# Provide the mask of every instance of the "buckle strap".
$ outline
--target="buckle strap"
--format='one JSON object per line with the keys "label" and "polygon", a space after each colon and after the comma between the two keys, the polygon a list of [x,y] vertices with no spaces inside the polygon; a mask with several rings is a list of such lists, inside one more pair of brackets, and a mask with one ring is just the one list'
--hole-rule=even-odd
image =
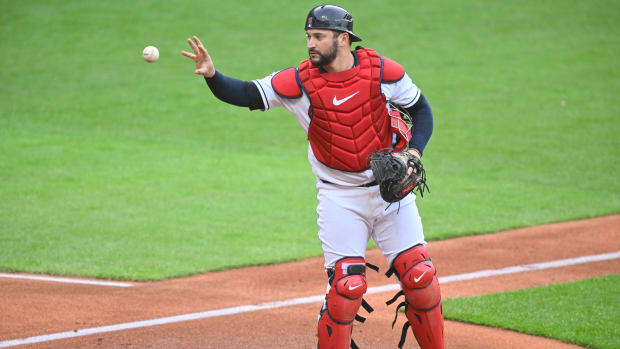
{"label": "buckle strap", "polygon": [[410,328],[410,324],[409,322],[405,322],[405,323],[403,326],[402,332],[401,334],[401,338],[398,344],[398,348],[401,349],[402,349],[403,346],[405,342],[408,330],[409,326]]}
{"label": "buckle strap", "polygon": [[[402,329],[401,338],[398,345],[398,349],[402,349],[405,342],[407,333],[410,326],[409,321],[406,321]],[[406,299],[404,301],[398,304],[395,311],[395,315],[394,319],[392,323],[392,328],[394,328],[398,318],[399,311],[403,306],[406,312],[409,305]],[[404,293],[401,289],[394,297],[386,302],[386,305],[390,305],[396,301],[399,297],[404,295]]]}
{"label": "buckle strap", "polygon": [[379,272],[379,267],[373,264],[366,262],[366,266],[371,269],[375,271],[375,272]]}
{"label": "buckle strap", "polygon": [[402,301],[397,307],[395,313],[395,317],[392,323],[392,328],[394,328],[394,326],[397,320],[399,312],[399,309],[403,307],[404,306],[406,312],[407,308],[408,305],[406,301]]}
{"label": "buckle strap", "polygon": [[362,299],[361,305],[368,313],[372,313],[374,310],[370,304],[364,299]]}
{"label": "buckle strap", "polygon": [[387,271],[385,274],[386,277],[389,278],[395,273],[395,269],[392,265]]}
{"label": "buckle strap", "polygon": [[400,291],[396,293],[394,297],[386,302],[386,305],[390,305],[396,301],[399,297],[404,295],[404,291],[402,290],[400,290]]}

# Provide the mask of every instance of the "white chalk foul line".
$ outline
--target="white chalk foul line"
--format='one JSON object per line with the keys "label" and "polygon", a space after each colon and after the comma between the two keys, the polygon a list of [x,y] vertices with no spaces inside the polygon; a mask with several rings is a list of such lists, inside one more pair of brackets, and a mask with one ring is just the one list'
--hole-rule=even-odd
{"label": "white chalk foul line", "polygon": [[78,279],[74,279],[58,277],[52,277],[31,275],[15,274],[0,273],[0,277],[5,278],[22,279],[54,282],[80,284],[101,286],[118,287],[132,287],[134,284],[117,282],[107,281],[99,281]]}
{"label": "white chalk foul line", "polygon": [[247,305],[208,311],[181,315],[141,321],[132,322],[100,327],[83,329],[25,338],[5,341],[0,342],[0,348],[26,344],[31,344],[69,338],[84,336],[109,332],[161,325],[193,320],[196,320],[255,311],[277,308],[310,303],[320,303],[325,297],[325,295],[291,299],[289,300],[263,303],[255,305]]}
{"label": "white chalk foul line", "polygon": [[600,261],[611,260],[620,258],[620,251],[596,255],[585,256],[574,258],[538,263],[523,265],[513,266],[500,269],[496,269],[484,270],[476,272],[440,277],[439,278],[439,283],[446,283],[481,278],[502,275],[524,272],[528,271],[541,270],[555,268]]}
{"label": "white chalk foul line", "polygon": [[[491,269],[468,273],[439,277],[438,280],[440,284],[445,284],[455,282],[488,277],[531,271],[555,268],[600,261],[611,260],[620,258],[620,250],[616,252],[572,258],[532,264],[512,266],[500,269]],[[388,291],[399,290],[400,286],[397,284],[391,284],[389,285],[374,287],[368,289],[367,294],[379,293]]]}
{"label": "white chalk foul line", "polygon": [[[285,307],[296,305],[322,302],[325,296],[319,295],[292,299],[281,301],[268,302],[255,305],[247,305],[220,309],[208,311],[127,323],[56,333],[20,339],[9,340],[0,342],[0,348],[51,341],[56,340],[90,335],[153,326],[176,323],[185,321],[196,320],[255,311]],[[441,284],[508,274],[562,267],[593,262],[611,260],[620,258],[620,251],[615,252],[532,264],[514,266],[500,269],[493,269],[442,277],[438,278]],[[400,289],[399,285],[395,284],[368,288],[367,294],[373,294]]]}

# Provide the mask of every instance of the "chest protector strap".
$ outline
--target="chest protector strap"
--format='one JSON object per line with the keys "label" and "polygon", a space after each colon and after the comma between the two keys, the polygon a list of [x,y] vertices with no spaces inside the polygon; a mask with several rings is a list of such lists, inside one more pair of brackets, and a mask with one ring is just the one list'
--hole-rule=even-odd
{"label": "chest protector strap", "polygon": [[299,79],[311,102],[309,113],[311,121],[308,131],[308,136],[313,153],[320,162],[332,168],[353,172],[363,171],[369,168],[367,157],[377,150],[389,147],[392,140],[391,126],[385,99],[381,92],[383,61],[376,51],[369,49],[360,49],[356,51],[359,65],[346,71],[331,73],[323,73],[308,60],[303,61],[298,68]]}

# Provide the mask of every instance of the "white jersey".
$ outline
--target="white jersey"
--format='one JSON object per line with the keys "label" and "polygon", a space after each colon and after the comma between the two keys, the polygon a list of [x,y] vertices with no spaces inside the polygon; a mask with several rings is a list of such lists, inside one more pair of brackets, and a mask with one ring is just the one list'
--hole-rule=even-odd
{"label": "white jersey", "polygon": [[[264,111],[278,107],[284,107],[290,111],[296,118],[301,127],[307,134],[310,123],[310,118],[308,114],[310,103],[310,98],[304,93],[300,98],[286,98],[282,97],[276,93],[272,85],[272,77],[279,72],[274,72],[268,76],[252,81],[257,86],[262,98],[265,107]],[[308,158],[312,168],[313,172],[318,179],[345,186],[357,186],[371,182],[375,180],[370,169],[360,172],[351,172],[334,169],[327,166],[320,162],[314,155],[310,145],[308,147]],[[385,96],[388,102],[407,108],[411,106],[417,102],[420,95],[420,89],[415,85],[406,73],[400,80],[390,83],[381,83],[381,91]]]}

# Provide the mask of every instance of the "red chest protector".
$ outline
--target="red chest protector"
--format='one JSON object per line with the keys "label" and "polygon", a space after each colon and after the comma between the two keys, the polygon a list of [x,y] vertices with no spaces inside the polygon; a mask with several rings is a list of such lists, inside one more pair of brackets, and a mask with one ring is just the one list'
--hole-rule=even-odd
{"label": "red chest protector", "polygon": [[392,141],[392,129],[385,99],[381,92],[381,82],[392,82],[400,80],[404,75],[404,69],[397,63],[378,55],[376,51],[369,49],[357,49],[358,66],[348,70],[334,73],[323,73],[308,60],[303,61],[297,70],[290,68],[275,75],[271,83],[277,93],[288,98],[300,97],[302,85],[310,100],[309,114],[311,121],[308,131],[308,137],[315,157],[324,164],[332,168],[353,172],[362,171],[370,168],[367,159],[369,155],[377,150],[389,147]]}

